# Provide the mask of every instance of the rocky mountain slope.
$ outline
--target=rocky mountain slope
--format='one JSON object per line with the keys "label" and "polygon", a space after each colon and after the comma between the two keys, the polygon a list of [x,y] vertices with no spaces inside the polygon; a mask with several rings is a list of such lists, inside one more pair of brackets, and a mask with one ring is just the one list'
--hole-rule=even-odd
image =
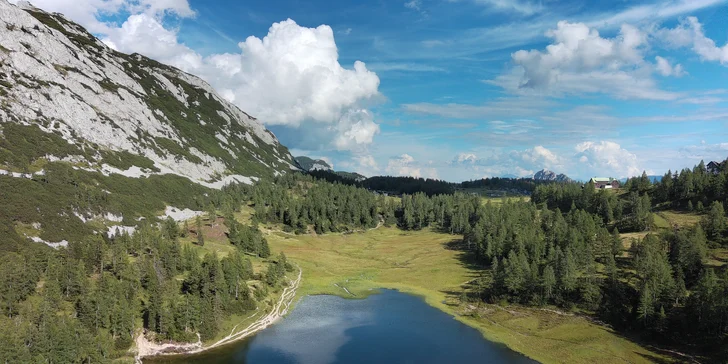
{"label": "rocky mountain slope", "polygon": [[[210,187],[219,187],[230,181],[250,182],[251,178],[271,176],[295,168],[292,156],[261,123],[222,98],[203,80],[137,54],[127,55],[112,50],[81,27],[59,14],[50,14],[26,4],[15,6],[0,0],[0,118],[3,135],[0,146],[0,168],[8,172],[37,173],[43,159],[49,161],[66,160],[81,168],[136,177],[158,174],[176,174]],[[44,139],[44,134],[53,134],[61,137],[53,148],[29,145],[22,151],[16,142],[8,139],[8,131]]]}
{"label": "rocky mountain slope", "polygon": [[112,50],[81,27],[59,14],[49,14],[26,3],[16,6],[0,0],[0,202],[0,250],[12,249],[32,241],[56,247],[97,235],[131,231],[147,223],[155,224],[168,217],[179,220],[194,217],[214,202],[221,207],[214,191],[231,182],[251,183],[260,178],[269,178],[298,168],[291,154],[262,123],[219,96],[211,86],[199,78],[137,54],[127,55]]}
{"label": "rocky mountain slope", "polygon": [[566,183],[573,182],[573,180],[567,176],[563,174],[556,174],[555,172],[545,169],[543,169],[535,174],[533,178],[536,180],[542,181],[561,182]]}
{"label": "rocky mountain slope", "polygon": [[294,158],[296,162],[303,170],[307,171],[320,170],[329,171],[333,171],[333,169],[326,161],[319,159],[313,159],[309,157],[305,156],[299,156]]}

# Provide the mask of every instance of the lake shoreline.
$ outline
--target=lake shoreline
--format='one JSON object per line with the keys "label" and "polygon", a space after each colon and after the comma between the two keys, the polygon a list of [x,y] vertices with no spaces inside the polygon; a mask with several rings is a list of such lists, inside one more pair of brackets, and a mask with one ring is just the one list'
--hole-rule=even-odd
{"label": "lake shoreline", "polygon": [[198,343],[192,343],[160,344],[147,340],[142,331],[136,339],[136,354],[134,358],[136,364],[143,364],[144,358],[151,358],[161,356],[184,356],[202,353],[208,351],[243,340],[270,326],[288,313],[292,308],[293,303],[297,297],[297,291],[301,284],[303,270],[299,267],[298,277],[294,280],[290,280],[290,284],[283,291],[280,298],[271,311],[261,317],[241,331],[235,332],[237,325],[233,328],[231,334],[206,347],[202,345],[198,335]]}
{"label": "lake shoreline", "polygon": [[[337,295],[311,293],[296,302],[296,307],[285,319],[258,333],[252,339],[195,355],[170,356],[151,360],[151,364],[178,364],[277,363],[286,364],[290,363],[311,364],[315,363],[394,362],[413,361],[423,363],[455,362],[476,364],[489,357],[495,362],[531,364],[536,362],[500,343],[485,339],[479,331],[457,320],[449,314],[426,303],[422,297],[398,290],[385,288],[365,299],[351,299]],[[373,351],[369,347],[381,348]]]}

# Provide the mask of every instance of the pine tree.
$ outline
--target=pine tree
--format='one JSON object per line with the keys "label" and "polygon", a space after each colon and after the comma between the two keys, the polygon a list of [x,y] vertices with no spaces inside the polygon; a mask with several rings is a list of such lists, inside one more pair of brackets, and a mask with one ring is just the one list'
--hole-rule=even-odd
{"label": "pine tree", "polygon": [[264,238],[262,238],[260,244],[259,256],[262,258],[268,258],[271,254],[269,246],[267,240]]}
{"label": "pine tree", "polygon": [[619,230],[615,227],[612,233],[611,246],[611,254],[612,254],[614,258],[622,254],[623,246],[623,244],[620,235]]}
{"label": "pine tree", "polygon": [[205,241],[204,240],[204,235],[202,229],[202,221],[200,217],[201,216],[197,216],[196,221],[196,229],[197,241],[197,245],[202,246],[204,246]]}
{"label": "pine tree", "polygon": [[545,300],[548,301],[553,297],[554,293],[554,289],[557,283],[555,274],[553,269],[551,265],[549,265],[544,268],[543,277],[542,282],[543,280],[543,295]]}
{"label": "pine tree", "polygon": [[577,268],[575,259],[570,249],[567,249],[566,253],[563,258],[560,269],[560,279],[562,288],[567,292],[573,291],[576,287],[577,283]]}
{"label": "pine tree", "polygon": [[716,240],[720,239],[726,227],[726,217],[724,208],[722,203],[716,201],[711,204],[709,212],[704,221],[705,229],[711,239]]}
{"label": "pine tree", "polygon": [[683,271],[678,267],[675,276],[675,289],[674,293],[675,301],[675,305],[681,304],[687,295],[688,292],[685,284]]}
{"label": "pine tree", "polygon": [[657,331],[661,333],[665,331],[667,326],[667,316],[665,312],[664,306],[661,306],[657,318],[656,327],[656,331]]}
{"label": "pine tree", "polygon": [[517,254],[512,249],[507,258],[503,260],[504,272],[505,272],[504,281],[505,287],[511,294],[516,296],[520,294],[524,286],[526,279],[526,273]]}
{"label": "pine tree", "polygon": [[605,267],[605,272],[608,278],[611,283],[615,283],[617,280],[617,268],[614,256],[609,254],[606,258]]}
{"label": "pine tree", "polygon": [[167,217],[167,218],[164,223],[164,233],[167,238],[172,241],[176,241],[176,240],[179,236],[180,232],[179,231],[179,227],[176,221],[171,217]]}
{"label": "pine tree", "polygon": [[180,234],[181,237],[185,238],[187,237],[189,232],[189,227],[188,222],[186,219],[184,222],[183,228]]}
{"label": "pine tree", "polygon": [[651,317],[654,313],[653,298],[652,293],[649,287],[645,287],[640,294],[639,304],[638,309],[638,317],[642,320],[644,325],[646,326]]}
{"label": "pine tree", "polygon": [[215,315],[215,311],[214,306],[212,302],[213,298],[203,298],[201,301],[201,305],[200,314],[201,318],[199,328],[199,332],[202,340],[208,340],[214,338],[218,331],[218,326],[217,319]]}
{"label": "pine tree", "polygon": [[210,225],[213,227],[217,226],[216,225],[217,214],[215,206],[213,204],[209,204],[207,210],[207,218],[210,222]]}

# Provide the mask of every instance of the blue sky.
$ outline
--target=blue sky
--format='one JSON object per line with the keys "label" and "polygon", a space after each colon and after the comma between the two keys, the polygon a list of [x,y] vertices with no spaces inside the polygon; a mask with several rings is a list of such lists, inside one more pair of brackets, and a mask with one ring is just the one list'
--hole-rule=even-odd
{"label": "blue sky", "polygon": [[411,175],[456,181],[494,176],[529,176],[544,167],[582,180],[594,175],[623,177],[639,173],[662,174],[667,170],[691,166],[701,161],[728,158],[728,1],[715,0],[631,1],[516,1],[494,0],[330,1],[136,0],[39,0],[37,6],[61,12],[88,27],[108,44],[122,51],[143,53],[205,78],[225,96],[266,123],[293,153],[325,158],[337,168],[367,174]]}

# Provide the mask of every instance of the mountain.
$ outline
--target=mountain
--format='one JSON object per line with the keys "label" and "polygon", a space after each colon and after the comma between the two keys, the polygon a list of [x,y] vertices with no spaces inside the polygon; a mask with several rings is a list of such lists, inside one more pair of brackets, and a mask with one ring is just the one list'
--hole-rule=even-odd
{"label": "mountain", "polygon": [[353,180],[356,182],[361,182],[367,179],[367,177],[358,173],[354,172],[339,171],[335,171],[334,173],[343,178]]}
{"label": "mountain", "polygon": [[[176,174],[206,186],[218,188],[229,181],[243,181],[275,175],[296,168],[289,152],[262,123],[224,99],[207,83],[199,78],[137,54],[127,55],[111,49],[80,26],[70,21],[60,14],[49,14],[26,3],[16,6],[0,0],[0,109],[4,137],[0,162],[6,170],[22,172],[41,164],[41,160],[72,160],[76,167],[110,173],[114,172],[130,176],[146,176],[156,174]],[[50,146],[29,145],[23,150],[8,140],[8,131],[42,139],[51,134],[58,136]]]}
{"label": "mountain", "polygon": [[367,177],[355,172],[335,171],[332,166],[322,159],[315,159],[305,156],[299,156],[294,158],[299,167],[303,170],[317,177],[325,179],[331,182],[336,181],[340,178],[356,182],[360,182],[366,179]]}
{"label": "mountain", "polygon": [[216,190],[231,182],[251,183],[260,178],[269,178],[298,168],[291,154],[261,122],[224,99],[202,79],[137,54],[127,55],[111,49],[80,26],[57,14],[50,14],[25,3],[16,6],[0,0],[0,201],[4,201],[0,213],[0,250],[10,249],[7,245],[43,242],[54,247],[85,239],[101,232],[131,231],[144,222],[155,223],[170,217],[178,220],[195,216],[215,201]]}
{"label": "mountain", "polygon": [[309,157],[305,156],[299,156],[295,157],[295,161],[298,165],[302,169],[306,171],[318,170],[333,171],[333,169],[326,161],[319,159],[313,159]]}
{"label": "mountain", "polygon": [[566,183],[572,182],[574,181],[564,174],[556,174],[556,173],[546,169],[544,169],[534,174],[534,180],[559,182]]}

